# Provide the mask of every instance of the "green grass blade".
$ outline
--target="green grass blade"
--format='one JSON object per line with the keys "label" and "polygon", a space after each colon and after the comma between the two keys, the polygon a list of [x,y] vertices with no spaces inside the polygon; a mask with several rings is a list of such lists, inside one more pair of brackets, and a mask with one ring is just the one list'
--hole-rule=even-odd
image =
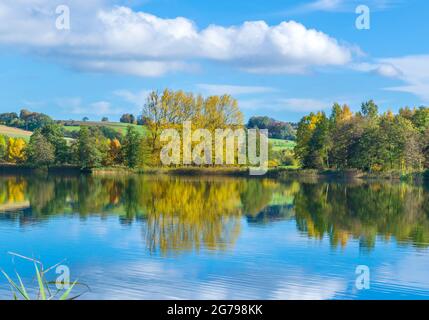
{"label": "green grass blade", "polygon": [[37,265],[35,264],[36,273],[37,277],[38,285],[39,285],[40,295],[42,300],[46,300],[46,296],[44,284],[39,271]]}
{"label": "green grass blade", "polygon": [[24,293],[22,290],[7,274],[7,273],[2,270],[1,271],[8,281],[11,286],[14,296],[14,298],[18,298],[16,296],[15,290],[17,290],[20,294],[23,297],[28,300],[30,299],[27,299],[28,296],[25,291]]}
{"label": "green grass blade", "polygon": [[30,300],[30,298],[26,290],[21,278],[18,273],[16,273],[20,284],[21,290],[22,291],[20,291],[23,296],[26,300]]}
{"label": "green grass blade", "polygon": [[17,288],[17,286],[11,278],[9,277],[5,271],[1,270],[1,271],[8,281],[10,285]]}
{"label": "green grass blade", "polygon": [[52,295],[51,291],[49,287],[48,281],[46,279],[45,274],[42,270],[41,275],[41,277],[43,281],[44,287],[46,290],[48,296],[50,297]]}
{"label": "green grass blade", "polygon": [[60,298],[59,300],[66,300],[70,294],[74,286],[76,285],[77,281],[77,279],[64,293]]}

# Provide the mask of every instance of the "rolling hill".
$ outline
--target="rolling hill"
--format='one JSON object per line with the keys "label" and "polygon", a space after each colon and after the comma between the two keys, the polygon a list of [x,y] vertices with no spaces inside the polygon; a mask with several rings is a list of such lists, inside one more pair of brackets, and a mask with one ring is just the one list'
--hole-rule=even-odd
{"label": "rolling hill", "polygon": [[5,135],[11,137],[18,138],[16,137],[22,138],[26,140],[29,140],[32,133],[31,131],[28,131],[12,127],[4,126],[5,125],[0,125],[0,133],[1,135]]}
{"label": "rolling hill", "polygon": [[117,122],[109,122],[87,121],[71,121],[73,122],[65,121],[60,121],[59,123],[63,125],[65,130],[70,131],[79,131],[80,126],[103,126],[108,127],[124,135],[126,134],[127,127],[129,126],[133,126],[139,133],[144,134],[148,131],[147,130],[145,126],[133,124]]}

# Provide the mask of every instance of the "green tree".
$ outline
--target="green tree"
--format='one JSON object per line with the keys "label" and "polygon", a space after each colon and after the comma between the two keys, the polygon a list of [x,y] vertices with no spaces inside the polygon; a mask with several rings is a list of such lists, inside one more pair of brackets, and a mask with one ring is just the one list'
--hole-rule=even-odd
{"label": "green tree", "polygon": [[334,168],[341,169],[347,168],[353,155],[354,148],[362,133],[362,117],[355,116],[347,105],[340,106],[339,104],[335,103],[333,107],[329,121],[330,121],[330,136],[331,146],[329,154],[329,158],[330,166]]}
{"label": "green tree", "polygon": [[55,163],[59,164],[63,164],[70,163],[70,157],[71,159],[70,151],[64,138],[64,133],[63,129],[59,124],[51,123],[44,126],[40,129],[40,133],[53,145],[55,152]]}
{"label": "green tree", "polygon": [[1,113],[0,116],[0,123],[4,125],[11,126],[13,125],[11,124],[19,118],[17,114],[18,113],[12,112],[10,113]]}
{"label": "green tree", "polygon": [[400,108],[399,113],[399,115],[408,120],[412,121],[416,110],[414,109],[416,108],[411,109],[411,108],[407,106],[408,107]]}
{"label": "green tree", "polygon": [[424,133],[422,139],[422,150],[424,158],[424,166],[425,168],[429,168],[429,127]]}
{"label": "green tree", "polygon": [[132,114],[130,114],[126,113],[128,114],[123,114],[120,119],[120,122],[124,123],[128,123],[132,124],[136,123],[136,119],[134,115]]}
{"label": "green tree", "polygon": [[412,117],[412,121],[416,128],[422,133],[424,133],[429,126],[429,108],[423,107],[421,107],[416,110],[415,111],[413,116]]}
{"label": "green tree", "polygon": [[[311,113],[307,116],[303,117],[298,124],[297,135],[297,144],[294,149],[295,156],[301,163],[304,168],[318,168],[323,166],[325,154],[321,155],[324,151],[321,145],[322,141],[326,139],[327,127],[328,121],[324,113],[318,112],[317,114]],[[317,129],[318,125],[322,121],[321,126]],[[317,130],[316,136],[314,135]]]}
{"label": "green tree", "polygon": [[324,113],[322,113],[316,125],[316,127],[309,142],[309,152],[308,156],[306,160],[306,167],[320,169],[329,168],[329,157],[328,157],[330,149],[329,123],[328,119]]}
{"label": "green tree", "polygon": [[82,126],[79,133],[78,144],[79,163],[82,169],[89,169],[98,167],[102,164],[103,156],[98,147],[97,143],[97,139],[87,126]]}
{"label": "green tree", "polygon": [[55,162],[55,148],[41,133],[39,129],[33,133],[30,139],[29,143],[26,150],[27,156],[27,162],[32,165],[37,167],[48,166]]}
{"label": "green tree", "polygon": [[363,129],[362,135],[358,139],[353,147],[350,158],[348,163],[348,167],[356,168],[368,171],[380,171],[384,167],[385,163],[385,157],[384,144],[385,140],[384,132],[379,129],[381,128],[377,125],[366,125]]}
{"label": "green tree", "polygon": [[269,138],[292,140],[296,140],[296,134],[294,129],[290,123],[275,120],[266,116],[255,116],[250,118],[247,124],[247,128],[251,129],[252,128],[265,129],[269,129]]}
{"label": "green tree", "polygon": [[152,151],[150,137],[144,137],[141,139],[140,146],[140,164],[143,166],[152,166],[156,165],[157,161],[157,156],[153,154],[153,149]]}
{"label": "green tree", "polygon": [[44,126],[48,124],[53,123],[53,120],[48,116],[42,113],[32,112],[24,109],[22,110],[21,110],[19,118],[20,118],[19,126],[24,129],[28,130],[33,131]]}
{"label": "green tree", "polygon": [[428,109],[422,107],[418,109],[403,108],[397,116],[390,111],[379,116],[377,105],[371,100],[362,104],[361,112],[353,114],[347,105],[334,104],[329,120],[323,113],[311,114],[302,118],[298,126],[295,153],[303,168],[310,168],[321,169],[330,167],[339,169],[354,168],[370,171],[399,170],[404,173],[416,170],[421,170],[424,166],[428,167],[429,133],[428,129],[429,124]]}
{"label": "green tree", "polygon": [[369,101],[362,103],[361,108],[361,112],[363,116],[371,119],[375,119],[378,115],[378,107],[373,100],[369,100]]}
{"label": "green tree", "polygon": [[138,166],[141,162],[140,145],[141,147],[141,136],[133,126],[128,126],[126,135],[124,139],[123,147],[123,151],[125,163],[128,167],[133,168]]}

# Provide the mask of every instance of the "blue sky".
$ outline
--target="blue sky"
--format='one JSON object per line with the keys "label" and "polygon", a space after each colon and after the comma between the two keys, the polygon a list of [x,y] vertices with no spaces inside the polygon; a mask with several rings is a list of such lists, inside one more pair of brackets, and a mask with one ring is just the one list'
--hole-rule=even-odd
{"label": "blue sky", "polygon": [[[333,102],[347,103],[357,111],[361,102],[372,98],[379,104],[382,111],[389,109],[396,111],[403,106],[417,106],[429,103],[429,22],[426,16],[429,11],[429,2],[422,0],[348,0],[291,1],[269,0],[200,1],[194,0],[93,0],[89,6],[85,0],[3,0],[0,6],[0,112],[18,111],[23,108],[47,113],[57,119],[80,119],[85,116],[97,120],[106,115],[112,120],[117,120],[122,112],[139,113],[148,91],[169,88],[196,92],[204,95],[230,93],[239,100],[239,104],[247,118],[253,115],[268,115],[281,120],[296,121],[309,111],[328,110]],[[355,25],[357,5],[366,4],[370,10],[370,30],[358,30]],[[54,26],[58,15],[55,11],[60,3],[70,7],[70,30],[59,30]]]}

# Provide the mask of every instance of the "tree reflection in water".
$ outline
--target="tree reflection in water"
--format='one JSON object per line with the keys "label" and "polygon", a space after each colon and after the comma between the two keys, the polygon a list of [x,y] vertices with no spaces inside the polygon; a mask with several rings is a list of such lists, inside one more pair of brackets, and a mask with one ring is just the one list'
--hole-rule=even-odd
{"label": "tree reflection in water", "polygon": [[310,238],[323,239],[326,235],[333,247],[340,246],[344,247],[351,238],[359,239],[361,246],[369,249],[374,246],[376,237],[380,236],[387,240],[393,237],[400,243],[408,243],[420,247],[427,247],[429,243],[429,193],[427,187],[402,183],[373,183],[360,182],[344,183],[300,182],[296,181],[286,182],[265,179],[181,177],[129,176],[51,176],[0,176],[0,220],[17,219],[23,228],[28,224],[42,222],[56,215],[77,215],[82,219],[92,216],[108,217],[117,215],[121,224],[141,223],[145,240],[149,251],[163,254],[176,253],[189,250],[225,250],[232,246],[238,238],[244,217],[249,225],[262,225],[288,219],[294,219],[300,232]]}

